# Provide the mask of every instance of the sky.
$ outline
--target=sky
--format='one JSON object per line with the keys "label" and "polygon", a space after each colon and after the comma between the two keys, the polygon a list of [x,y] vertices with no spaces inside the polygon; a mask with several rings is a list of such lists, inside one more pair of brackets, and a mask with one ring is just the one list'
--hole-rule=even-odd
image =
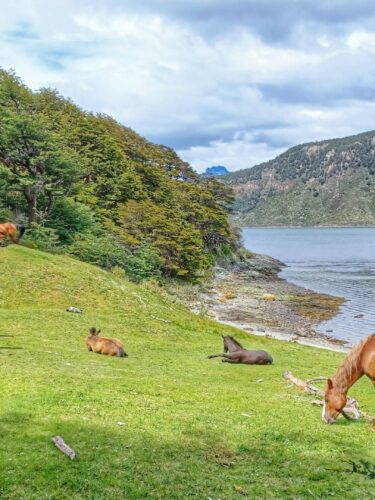
{"label": "sky", "polygon": [[107,113],[153,142],[172,147],[199,172],[212,165],[223,165],[232,170],[247,168],[272,158],[290,147],[301,143],[349,135],[375,129],[375,2],[370,0],[79,0],[0,0],[0,67],[14,70],[31,89],[51,86],[86,110]]}

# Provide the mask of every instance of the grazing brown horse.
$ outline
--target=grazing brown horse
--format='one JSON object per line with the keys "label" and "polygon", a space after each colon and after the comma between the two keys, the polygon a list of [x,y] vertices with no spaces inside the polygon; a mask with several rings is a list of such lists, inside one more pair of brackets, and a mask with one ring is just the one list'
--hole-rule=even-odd
{"label": "grazing brown horse", "polygon": [[234,337],[230,336],[223,336],[224,344],[224,353],[211,355],[207,357],[210,359],[217,357],[223,357],[222,362],[235,363],[264,365],[265,364],[272,364],[273,360],[271,356],[267,352],[262,350],[258,350],[250,351],[244,348]]}
{"label": "grazing brown horse", "polygon": [[[25,232],[26,228],[22,225],[17,225],[10,223],[1,223],[0,226],[0,244],[7,236],[11,239],[13,243],[18,243],[20,239]],[[18,231],[19,235],[17,236]]]}
{"label": "grazing brown horse", "polygon": [[90,335],[86,340],[86,344],[89,350],[97,353],[111,356],[126,357],[128,356],[121,341],[115,338],[99,337],[101,330],[97,330],[93,327],[89,329]]}
{"label": "grazing brown horse", "polygon": [[375,332],[360,342],[349,352],[341,366],[337,370],[333,377],[327,380],[327,386],[324,399],[322,415],[322,420],[327,423],[331,424],[335,422],[340,413],[346,416],[343,410],[346,404],[348,390],[356,381],[364,375],[368,376],[375,386]]}

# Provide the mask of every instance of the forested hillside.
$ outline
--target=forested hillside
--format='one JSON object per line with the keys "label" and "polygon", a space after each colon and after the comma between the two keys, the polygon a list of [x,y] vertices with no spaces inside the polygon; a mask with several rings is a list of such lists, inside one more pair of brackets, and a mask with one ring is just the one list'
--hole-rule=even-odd
{"label": "forested hillside", "polygon": [[315,225],[375,225],[375,131],[349,137],[300,145],[292,148],[271,161],[226,176],[220,179],[235,190],[236,200],[234,208],[239,223],[244,226],[294,225],[298,226]]}
{"label": "forested hillside", "polygon": [[135,280],[153,277],[181,278],[194,281],[212,266],[217,256],[230,253],[237,240],[227,221],[227,208],[231,200],[231,192],[213,178],[201,178],[170,148],[153,144],[108,116],[85,112],[54,90],[44,89],[33,92],[12,72],[0,71],[0,221],[12,221],[25,224],[28,229],[24,243],[44,250],[68,253],[106,268],[118,267]]}

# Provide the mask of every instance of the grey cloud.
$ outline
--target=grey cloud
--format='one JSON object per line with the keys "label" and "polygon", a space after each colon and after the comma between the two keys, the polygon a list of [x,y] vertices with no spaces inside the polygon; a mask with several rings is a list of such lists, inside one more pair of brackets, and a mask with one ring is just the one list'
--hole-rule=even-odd
{"label": "grey cloud", "polygon": [[196,146],[208,146],[212,141],[219,140],[227,140],[233,137],[233,133],[213,132],[208,132],[204,130],[188,128],[179,128],[181,129],[152,133],[147,134],[148,139],[157,144],[166,144],[175,149],[181,150]]}
{"label": "grey cloud", "polygon": [[162,144],[167,144],[171,147],[177,150],[184,150],[193,147],[197,147],[201,146],[206,147],[215,142],[219,141],[228,143],[234,140],[247,141],[254,143],[265,143],[273,147],[282,147],[290,145],[282,137],[278,137],[275,133],[278,129],[287,129],[290,125],[285,122],[281,122],[271,121],[267,123],[257,123],[255,119],[252,123],[244,124],[243,122],[239,123],[232,127],[212,129],[212,123],[209,131],[203,122],[196,125],[196,127],[178,127],[176,123],[176,128],[166,131],[147,134],[148,139],[155,143]]}
{"label": "grey cloud", "polygon": [[117,2],[113,3],[119,9],[130,9],[137,11],[149,11],[190,24],[195,30],[207,36],[218,36],[234,28],[246,28],[269,42],[278,43],[290,39],[296,27],[308,24],[313,24],[316,30],[336,29],[341,32],[346,26],[351,27],[357,23],[375,25],[375,5],[374,0],[316,0],[312,1],[304,0],[191,0],[187,2],[172,0],[149,0],[140,2],[136,6],[129,1],[119,7]]}
{"label": "grey cloud", "polygon": [[280,85],[270,84],[263,84],[258,87],[265,100],[273,100],[282,103],[333,107],[341,101],[352,100],[375,101],[375,87],[370,85],[348,82],[348,85],[340,85],[339,81],[336,85],[325,85],[312,84],[308,82],[293,82]]}
{"label": "grey cloud", "polygon": [[291,146],[290,140],[288,140],[284,137],[280,136],[277,134],[273,134],[265,132],[254,132],[251,143],[258,144],[263,143],[267,145],[268,147],[273,148],[287,148]]}

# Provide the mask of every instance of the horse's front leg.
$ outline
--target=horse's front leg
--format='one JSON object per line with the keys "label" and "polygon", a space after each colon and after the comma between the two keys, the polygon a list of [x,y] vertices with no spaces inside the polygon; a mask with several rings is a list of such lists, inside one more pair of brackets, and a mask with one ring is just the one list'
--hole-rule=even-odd
{"label": "horse's front leg", "polygon": [[216,358],[217,357],[221,357],[228,358],[229,356],[228,354],[224,353],[219,353],[221,354],[216,354],[210,355],[209,354],[208,359]]}

